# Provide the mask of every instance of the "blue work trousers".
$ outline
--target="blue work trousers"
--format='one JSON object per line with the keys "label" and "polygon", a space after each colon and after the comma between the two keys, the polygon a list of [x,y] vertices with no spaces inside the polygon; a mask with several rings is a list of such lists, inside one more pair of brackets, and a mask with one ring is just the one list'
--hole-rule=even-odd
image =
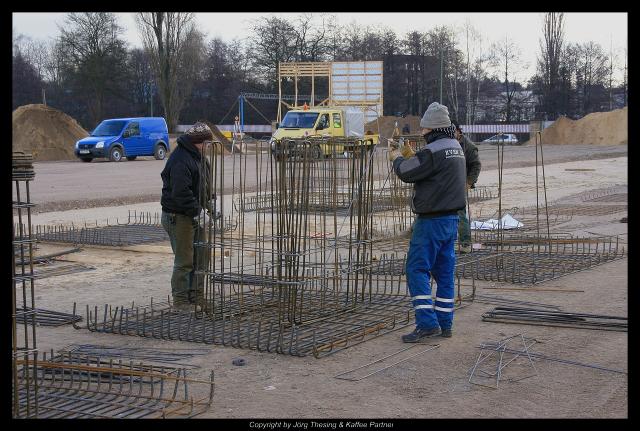
{"label": "blue work trousers", "polygon": [[[439,326],[443,329],[451,329],[453,320],[455,257],[454,243],[456,239],[458,224],[458,215],[450,215],[433,218],[422,218],[418,217],[415,221],[407,257],[406,269],[408,288],[411,295],[415,311],[416,327],[422,329],[431,329]],[[432,298],[430,279],[432,275],[437,285],[435,303]]]}

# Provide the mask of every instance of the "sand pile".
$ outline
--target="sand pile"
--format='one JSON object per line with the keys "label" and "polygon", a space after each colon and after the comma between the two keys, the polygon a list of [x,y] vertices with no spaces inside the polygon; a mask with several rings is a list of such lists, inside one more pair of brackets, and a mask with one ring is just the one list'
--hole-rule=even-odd
{"label": "sand pile", "polygon": [[[589,114],[582,118],[575,121],[562,116],[549,127],[543,130],[542,135],[542,144],[560,145],[564,144],[575,145],[615,145],[628,144],[628,110],[627,107],[607,112],[597,112]],[[534,144],[535,140],[530,140],[524,144]]]}
{"label": "sand pile", "polygon": [[56,109],[40,104],[31,104],[18,107],[12,114],[12,151],[22,151],[33,154],[33,160],[38,161],[63,160],[75,160],[74,149],[76,141],[89,135],[75,119]]}
{"label": "sand pile", "polygon": [[405,124],[409,124],[410,130],[410,134],[414,135],[419,134],[421,129],[419,125],[421,117],[408,115],[405,118],[393,116],[384,116],[380,117],[376,120],[366,123],[364,130],[380,134],[381,138],[390,138],[393,134],[396,120],[397,121],[398,129],[402,135],[402,130]]}

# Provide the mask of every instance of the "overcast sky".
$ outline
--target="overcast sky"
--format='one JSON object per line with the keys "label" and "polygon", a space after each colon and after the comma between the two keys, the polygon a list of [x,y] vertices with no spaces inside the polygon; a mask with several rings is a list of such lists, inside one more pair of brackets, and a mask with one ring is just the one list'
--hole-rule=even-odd
{"label": "overcast sky", "polygon": [[[528,69],[522,69],[520,79],[526,79],[535,72],[536,57],[539,52],[539,41],[542,35],[542,21],[543,13],[530,12],[508,13],[447,13],[443,12],[433,13],[418,12],[404,13],[387,12],[383,13],[354,13],[334,12],[339,25],[354,23],[361,25],[385,26],[393,29],[401,38],[408,31],[428,31],[438,25],[457,25],[461,28],[467,20],[482,34],[487,46],[508,36],[521,50],[523,63],[528,64]],[[565,40],[570,43],[593,41],[598,43],[608,52],[611,46],[620,59],[620,64],[624,63],[624,52],[628,44],[627,13],[593,12],[565,12]],[[275,15],[291,20],[297,17],[301,13],[247,13],[224,12],[220,13],[196,13],[196,19],[209,38],[219,37],[226,41],[246,38],[251,34],[250,27],[251,22],[262,17]],[[58,36],[59,32],[58,26],[63,24],[66,13],[13,13],[13,28],[16,34],[23,34],[34,39],[46,40]],[[121,26],[125,28],[124,37],[132,46],[142,46],[133,13],[119,13]],[[460,32],[459,41],[462,49],[463,38]]]}

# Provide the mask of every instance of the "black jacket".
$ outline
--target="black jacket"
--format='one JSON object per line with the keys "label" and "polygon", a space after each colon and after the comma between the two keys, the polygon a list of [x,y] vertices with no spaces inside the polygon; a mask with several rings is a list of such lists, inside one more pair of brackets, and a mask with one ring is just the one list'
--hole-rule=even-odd
{"label": "black jacket", "polygon": [[478,154],[478,149],[476,145],[472,142],[463,134],[460,144],[464,152],[466,163],[466,171],[467,183],[471,185],[476,183],[481,169],[481,163]]}
{"label": "black jacket", "polygon": [[163,184],[161,200],[162,211],[181,214],[193,217],[197,216],[208,201],[205,193],[206,187],[201,188],[201,183],[205,185],[208,171],[203,163],[201,154],[198,150],[190,141],[188,136],[182,134],[177,141],[177,148],[171,153],[161,174]]}
{"label": "black jacket", "polygon": [[465,187],[465,158],[461,147],[457,140],[449,138],[442,138],[427,144],[424,148],[408,159],[401,157],[396,158],[393,164],[394,171],[403,182],[414,183],[414,194],[412,200],[412,210],[417,214],[429,217],[456,213],[465,207],[466,192]]}

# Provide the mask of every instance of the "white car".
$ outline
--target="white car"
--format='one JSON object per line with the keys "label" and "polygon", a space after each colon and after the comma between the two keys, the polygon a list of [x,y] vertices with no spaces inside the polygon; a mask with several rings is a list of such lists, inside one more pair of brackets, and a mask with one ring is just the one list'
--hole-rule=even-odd
{"label": "white car", "polygon": [[482,141],[482,142],[491,143],[517,144],[518,140],[515,134],[510,134],[505,133],[501,134],[498,134],[491,137]]}

